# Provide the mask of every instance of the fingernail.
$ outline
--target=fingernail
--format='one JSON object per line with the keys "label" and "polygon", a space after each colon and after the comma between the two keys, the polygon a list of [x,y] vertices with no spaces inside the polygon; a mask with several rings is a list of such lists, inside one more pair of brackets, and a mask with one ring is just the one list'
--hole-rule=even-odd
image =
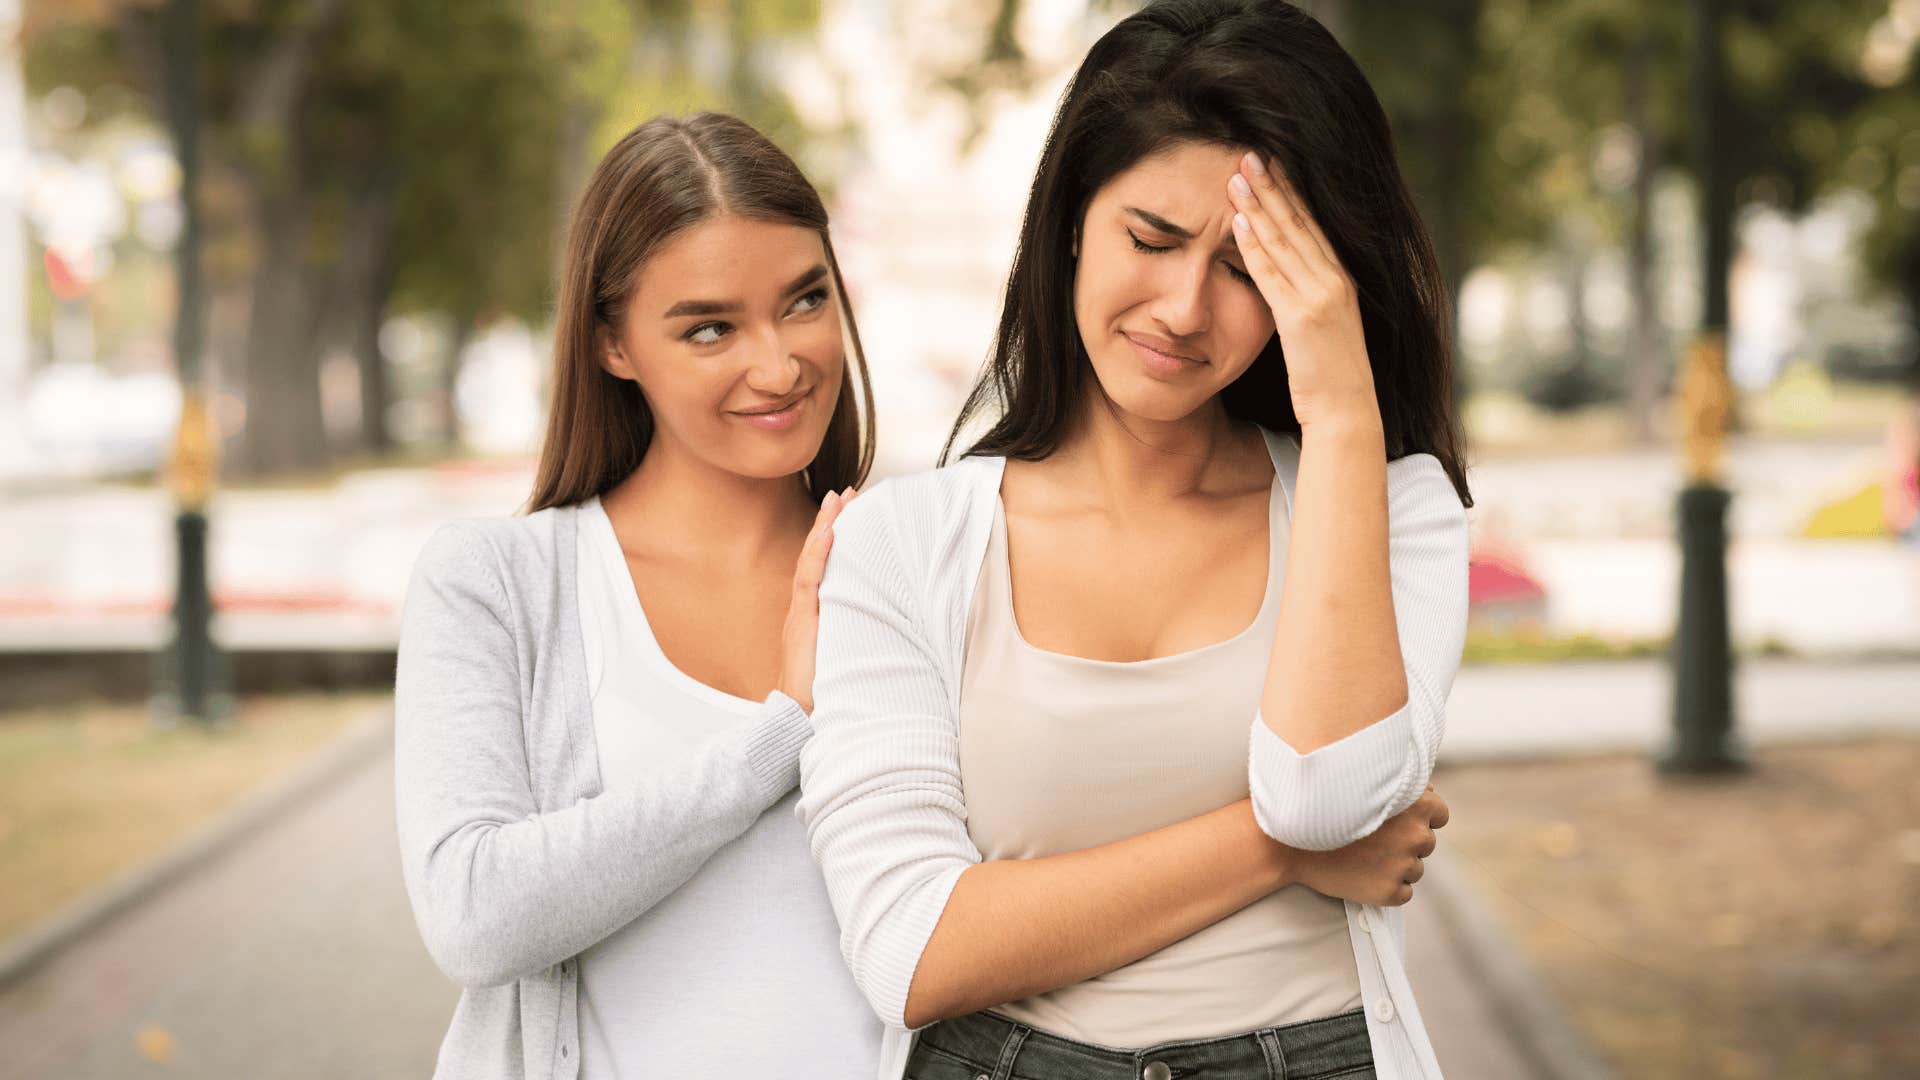
{"label": "fingernail", "polygon": [[1229,180],[1229,186],[1234,194],[1243,198],[1251,196],[1251,189],[1244,177],[1236,172]]}
{"label": "fingernail", "polygon": [[1265,175],[1267,170],[1259,155],[1253,152],[1249,152],[1243,157],[1249,171],[1255,175]]}
{"label": "fingernail", "polygon": [[1233,218],[1233,227],[1236,232],[1245,232],[1248,228],[1248,221],[1244,214],[1236,212]]}

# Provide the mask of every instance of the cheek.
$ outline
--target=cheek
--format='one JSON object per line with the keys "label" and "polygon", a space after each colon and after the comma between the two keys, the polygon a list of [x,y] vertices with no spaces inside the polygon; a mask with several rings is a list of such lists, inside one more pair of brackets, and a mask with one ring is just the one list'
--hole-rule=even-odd
{"label": "cheek", "polygon": [[1075,274],[1075,310],[1084,331],[1104,329],[1125,312],[1151,299],[1155,291],[1151,264],[1129,251],[1116,249],[1109,245],[1090,245],[1084,249]]}
{"label": "cheek", "polygon": [[722,362],[717,358],[680,355],[674,349],[661,349],[649,360],[638,365],[639,384],[657,422],[666,427],[683,429],[700,424],[710,417],[727,393],[727,380],[718,376]]}
{"label": "cheek", "polygon": [[1237,282],[1228,282],[1216,291],[1214,310],[1214,331],[1218,353],[1231,359],[1235,376],[1253,362],[1274,334],[1275,327],[1271,311],[1256,290]]}

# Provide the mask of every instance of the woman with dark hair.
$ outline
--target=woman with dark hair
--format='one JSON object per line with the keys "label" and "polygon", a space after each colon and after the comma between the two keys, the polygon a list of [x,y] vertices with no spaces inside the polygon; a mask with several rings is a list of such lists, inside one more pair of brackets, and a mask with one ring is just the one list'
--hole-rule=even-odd
{"label": "woman with dark hair", "polygon": [[625,136],[597,165],[572,220],[562,271],[548,429],[527,514],[443,526],[420,554],[404,610],[396,685],[398,826],[406,888],[429,953],[464,990],[440,1052],[437,1075],[453,1079],[871,1075],[881,1032],[837,955],[834,915],[793,810],[799,750],[809,737],[818,584],[836,515],[870,466],[872,397],[820,197],[789,157],[739,119],[705,114],[649,120]]}
{"label": "woman with dark hair", "polygon": [[881,1077],[920,1080],[1159,1080],[1439,1075],[1404,970],[1401,914],[1448,812],[1428,783],[1466,630],[1467,501],[1452,395],[1445,288],[1394,157],[1387,121],[1363,74],[1318,22],[1278,0],[1161,0],[1117,25],[1093,47],[1065,94],[1038,168],[989,365],[954,432],[993,409],[986,431],[954,465],[876,486],[843,516],[822,589],[816,737],[802,754],[802,812],[842,925],[842,953],[890,1034]]}

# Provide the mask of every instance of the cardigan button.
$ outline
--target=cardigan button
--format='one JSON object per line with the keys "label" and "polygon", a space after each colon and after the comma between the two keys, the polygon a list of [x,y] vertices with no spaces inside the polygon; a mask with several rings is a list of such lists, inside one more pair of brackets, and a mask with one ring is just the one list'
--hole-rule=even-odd
{"label": "cardigan button", "polygon": [[1383,996],[1374,1000],[1372,1010],[1374,1018],[1381,1023],[1389,1023],[1394,1019],[1395,1011],[1393,1003],[1389,997]]}

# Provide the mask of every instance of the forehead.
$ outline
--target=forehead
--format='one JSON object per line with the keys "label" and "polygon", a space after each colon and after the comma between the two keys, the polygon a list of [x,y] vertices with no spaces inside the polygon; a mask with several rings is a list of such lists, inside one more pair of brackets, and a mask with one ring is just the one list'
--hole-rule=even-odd
{"label": "forehead", "polygon": [[703,299],[739,298],[762,291],[779,289],[790,283],[796,275],[826,258],[819,233],[805,226],[754,220],[729,214],[712,218],[687,228],[654,253],[642,269],[637,286],[639,296],[672,299],[694,296]]}
{"label": "forehead", "polygon": [[1181,141],[1144,157],[1116,175],[1102,188],[1097,197],[1124,197],[1132,201],[1150,194],[1162,200],[1226,202],[1225,183],[1237,170],[1244,148],[1214,143]]}

